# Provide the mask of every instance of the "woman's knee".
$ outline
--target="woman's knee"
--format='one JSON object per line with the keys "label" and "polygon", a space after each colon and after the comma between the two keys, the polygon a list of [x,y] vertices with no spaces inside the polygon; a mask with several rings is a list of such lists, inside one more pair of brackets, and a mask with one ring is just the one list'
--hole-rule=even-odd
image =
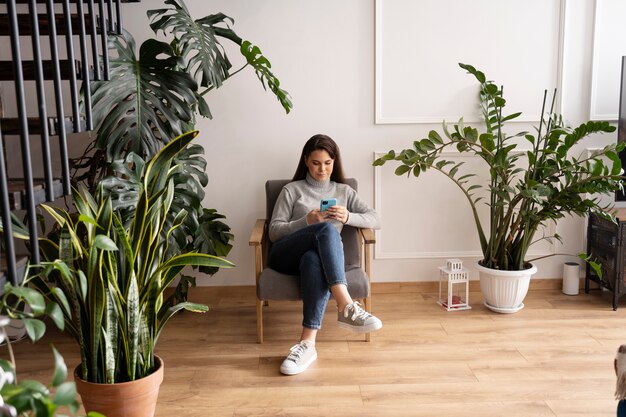
{"label": "woman's knee", "polygon": [[336,228],[329,222],[318,223],[320,226],[318,227],[316,235],[320,238],[327,238],[332,239],[341,240],[340,234]]}
{"label": "woman's knee", "polygon": [[319,255],[316,250],[310,250],[305,252],[300,259],[300,270],[303,271],[307,269],[317,269],[321,268],[321,260]]}

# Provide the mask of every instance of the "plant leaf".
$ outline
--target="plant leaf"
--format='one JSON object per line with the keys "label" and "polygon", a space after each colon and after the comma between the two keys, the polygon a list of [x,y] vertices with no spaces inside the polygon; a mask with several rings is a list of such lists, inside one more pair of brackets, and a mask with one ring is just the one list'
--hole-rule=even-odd
{"label": "plant leaf", "polygon": [[[53,387],[57,387],[63,383],[67,377],[67,367],[63,358],[56,348],[53,347],[54,361],[54,371],[52,380],[51,384]],[[75,395],[73,398],[75,399]]]}
{"label": "plant leaf", "polygon": [[45,324],[41,320],[28,318],[23,318],[22,321],[25,326],[26,331],[30,339],[35,342],[40,339],[44,335],[45,331]]}
{"label": "plant leaf", "polygon": [[134,54],[135,41],[127,31],[123,35],[112,38],[110,44],[118,56],[110,59],[110,80],[92,83],[93,112],[97,135],[96,144],[98,148],[106,150],[108,160],[112,161],[120,155],[131,151],[145,157],[156,154],[161,143],[167,143],[172,136],[172,131],[176,135],[182,133],[184,123],[192,120],[196,98],[197,84],[189,74],[179,68],[180,62],[170,45],[153,39],[146,40],[141,46],[138,57]]}

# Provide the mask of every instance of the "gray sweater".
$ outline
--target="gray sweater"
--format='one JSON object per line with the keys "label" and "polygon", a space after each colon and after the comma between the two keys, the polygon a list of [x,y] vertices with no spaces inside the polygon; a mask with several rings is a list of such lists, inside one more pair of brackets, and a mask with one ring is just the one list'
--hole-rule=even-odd
{"label": "gray sweater", "polygon": [[[338,206],[345,206],[350,213],[346,224],[356,227],[380,229],[380,216],[364,202],[353,188],[346,184],[337,183],[333,181],[327,181],[321,182],[317,181],[307,174],[306,179],[289,183],[283,187],[275,205],[269,227],[269,236],[272,242],[307,226],[306,216],[313,208],[319,208],[321,199],[336,198]],[[336,220],[329,220],[340,233],[344,224]]]}

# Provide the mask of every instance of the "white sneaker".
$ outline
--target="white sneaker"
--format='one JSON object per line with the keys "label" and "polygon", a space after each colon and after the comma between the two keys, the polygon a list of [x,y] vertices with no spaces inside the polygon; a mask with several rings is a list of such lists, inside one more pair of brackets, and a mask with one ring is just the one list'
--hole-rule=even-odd
{"label": "white sneaker", "polygon": [[377,330],[383,327],[381,320],[364,310],[359,303],[355,301],[345,307],[343,312],[338,312],[338,324],[340,327],[348,329],[358,333],[365,333]]}
{"label": "white sneaker", "polygon": [[290,348],[290,352],[286,359],[282,363],[280,369],[280,373],[287,375],[296,375],[306,370],[317,358],[317,354],[314,343],[310,341],[304,340]]}

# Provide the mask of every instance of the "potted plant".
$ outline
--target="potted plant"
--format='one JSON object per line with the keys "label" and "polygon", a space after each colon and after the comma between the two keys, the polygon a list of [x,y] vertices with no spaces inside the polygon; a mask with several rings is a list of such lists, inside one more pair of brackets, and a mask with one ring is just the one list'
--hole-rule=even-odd
{"label": "potted plant", "polygon": [[[271,63],[253,43],[243,39],[232,29],[234,20],[220,12],[194,19],[182,0],[166,0],[161,8],[147,11],[150,26],[156,34],[166,36],[165,41],[155,38],[147,39],[138,48],[133,36],[127,32],[109,38],[110,64],[110,80],[92,83],[93,116],[95,133],[85,155],[72,161],[75,182],[84,182],[93,194],[101,180],[121,167],[114,161],[124,161],[131,151],[144,160],[150,159],[170,139],[195,128],[196,116],[212,117],[205,97],[229,79],[246,68],[254,71],[263,87],[271,91],[288,114],[293,106],[288,93],[281,87],[279,79],[273,74]],[[232,235],[228,226],[223,222],[224,216],[202,205],[208,180],[205,172],[206,162],[202,145],[194,144],[177,156],[185,168],[177,174],[172,214],[184,208],[189,212],[182,225],[169,236],[171,254],[195,251],[226,257],[231,248]],[[245,62],[242,67],[233,69],[233,65],[220,41],[236,44]],[[117,200],[118,206],[133,207],[134,185],[128,184],[117,191],[122,198]],[[187,287],[195,284],[195,278],[182,277],[176,291],[185,300]],[[200,272],[211,274],[216,272],[215,268],[199,267]],[[126,178],[118,176],[118,184]]]}
{"label": "potted plant", "polygon": [[[41,205],[57,224],[57,231],[42,239],[41,246],[47,260],[41,264],[39,273],[27,278],[46,299],[59,305],[63,314],[66,329],[76,340],[80,348],[81,364],[76,368],[75,377],[86,410],[101,412],[109,417],[124,416],[150,416],[154,414],[158,389],[163,373],[163,361],[155,355],[156,342],[169,318],[182,309],[197,312],[207,312],[208,306],[187,302],[170,306],[165,303],[165,291],[185,266],[233,267],[229,261],[207,254],[190,252],[169,256],[167,236],[181,226],[187,214],[185,210],[178,211],[172,223],[167,221],[175,191],[174,178],[183,168],[176,160],[176,156],[185,149],[196,135],[195,131],[184,134],[168,143],[145,166],[130,153],[127,163],[135,166],[133,171],[141,180],[133,217],[126,222],[114,207],[114,196],[101,188],[93,197],[86,189],[73,191],[74,214],[61,208]],[[135,389],[114,387],[119,384],[147,384],[148,394],[136,394]],[[121,399],[113,395],[131,393],[133,398]],[[87,391],[95,387],[95,398],[90,398]],[[150,398],[150,403],[138,403],[142,397]]]}
{"label": "potted plant", "polygon": [[[487,308],[504,313],[520,311],[529,285],[530,277],[537,269],[526,256],[530,245],[536,241],[554,238],[559,239],[558,235],[535,238],[538,230],[549,222],[558,220],[567,214],[584,215],[593,212],[608,218],[612,217],[597,195],[610,193],[621,188],[621,163],[617,153],[623,149],[623,144],[611,144],[583,155],[575,146],[592,133],[612,133],[616,128],[603,121],[589,121],[573,129],[567,126],[560,115],[554,114],[555,94],[548,110],[544,96],[540,121],[535,133],[521,132],[511,135],[506,132],[505,123],[516,119],[521,113],[504,114],[505,101],[502,89],[471,65],[458,64],[480,82],[480,106],[484,122],[483,131],[464,124],[462,118],[451,128],[444,120],[443,135],[434,130],[430,131],[427,137],[414,142],[412,147],[397,153],[391,150],[373,163],[378,166],[392,160],[400,162],[395,171],[396,175],[418,176],[429,169],[439,171],[457,185],[467,200],[473,215],[482,251],[482,258],[478,263],[481,287]],[[488,169],[488,179],[483,183],[476,174],[463,172],[462,162],[449,161],[443,151],[450,148],[481,159]],[[489,208],[489,226],[483,226],[479,216],[479,204],[484,204]],[[528,145],[521,148],[524,139]]]}

